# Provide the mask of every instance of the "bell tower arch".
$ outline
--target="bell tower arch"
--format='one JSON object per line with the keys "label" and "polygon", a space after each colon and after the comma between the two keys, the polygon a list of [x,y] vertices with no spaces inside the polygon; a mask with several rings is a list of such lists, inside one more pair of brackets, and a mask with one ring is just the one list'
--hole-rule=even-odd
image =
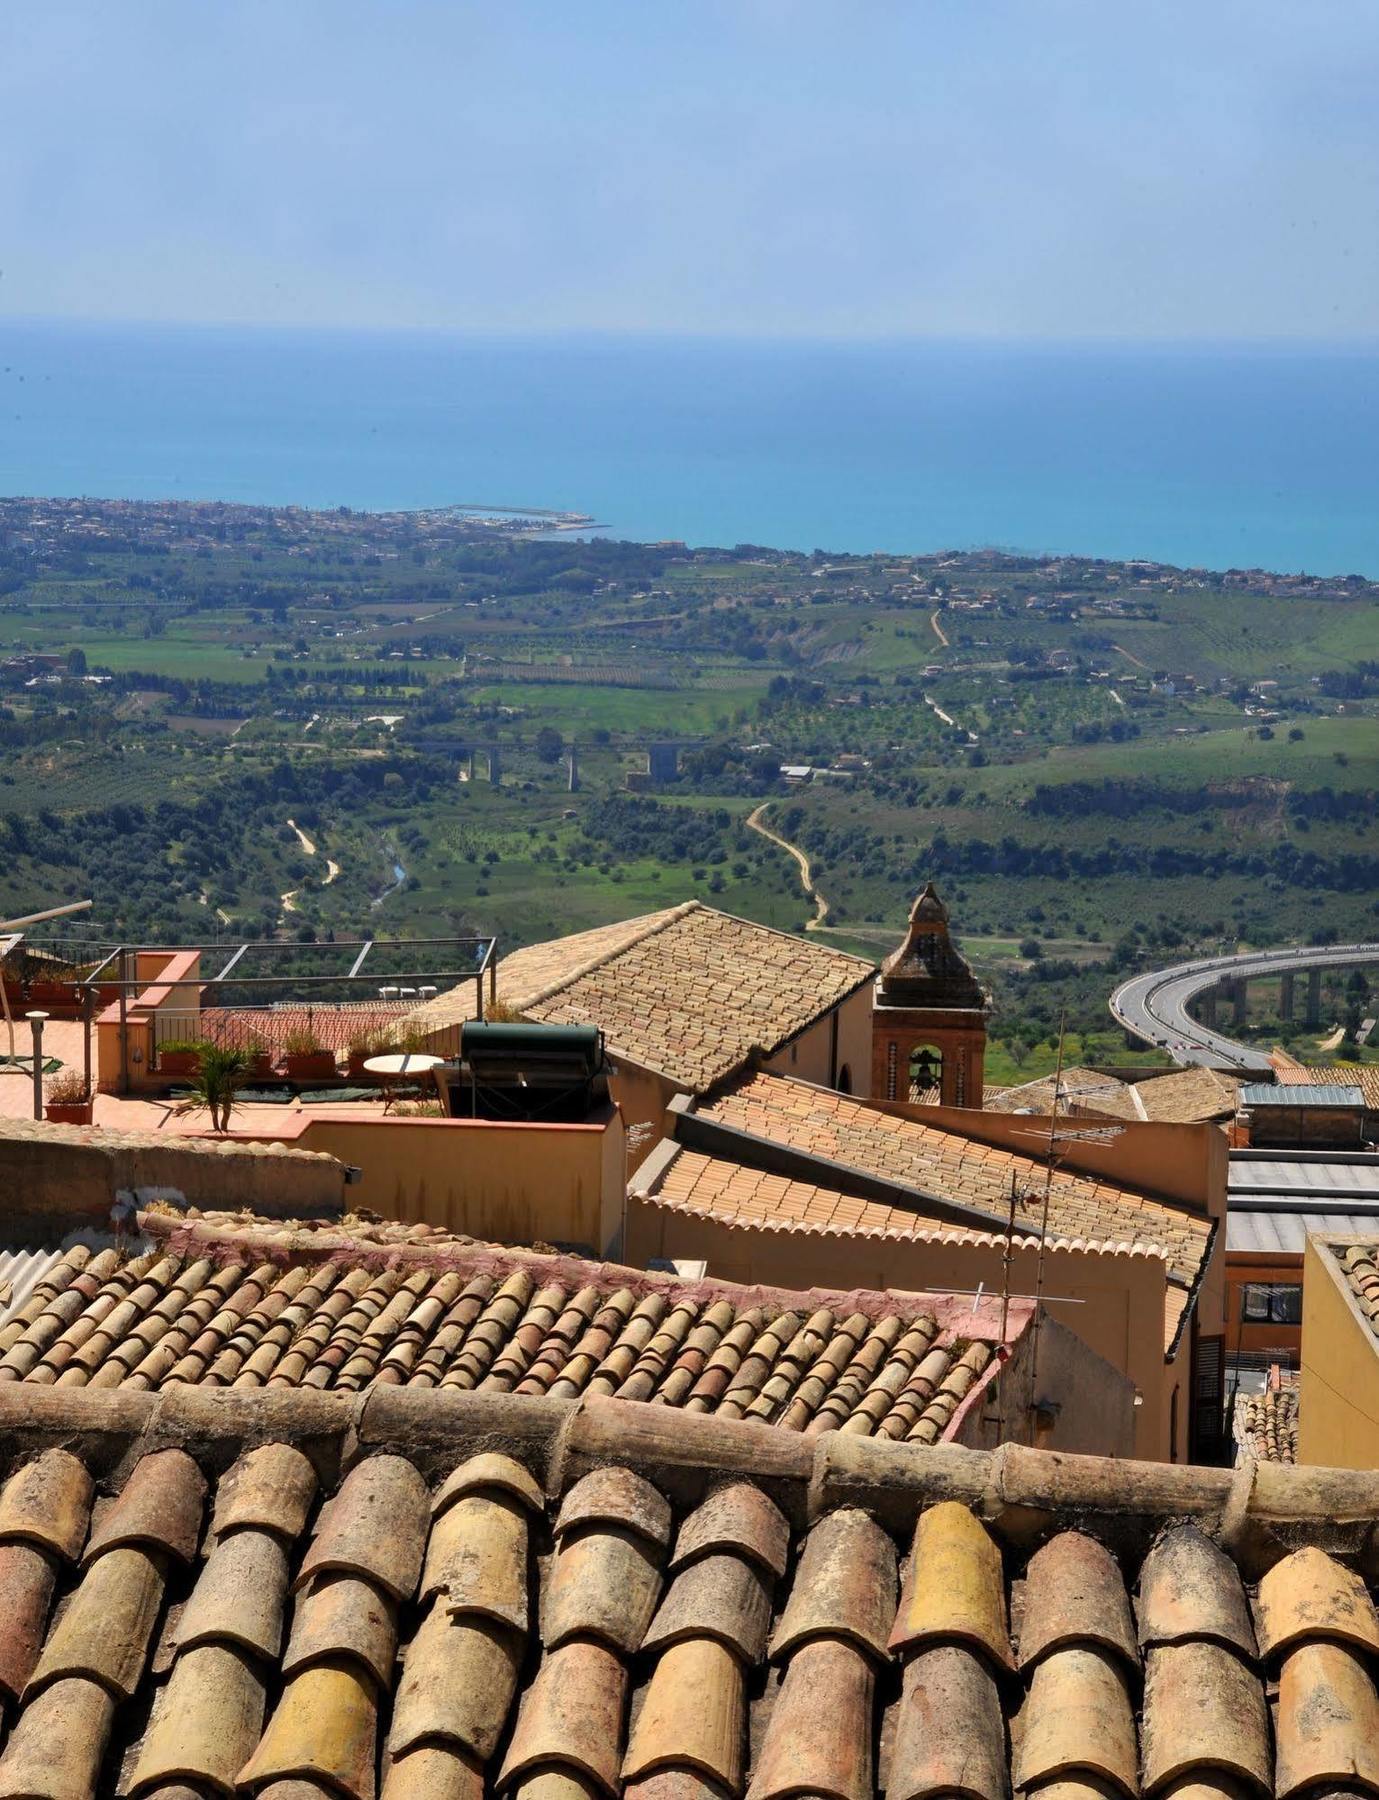
{"label": "bell tower arch", "polygon": [[882,965],[873,990],[873,1098],[906,1101],[938,1088],[941,1105],[979,1107],[982,1103],[985,1041],[989,998],[968,963],[951,942],[948,911],[930,882],[913,903],[906,938]]}

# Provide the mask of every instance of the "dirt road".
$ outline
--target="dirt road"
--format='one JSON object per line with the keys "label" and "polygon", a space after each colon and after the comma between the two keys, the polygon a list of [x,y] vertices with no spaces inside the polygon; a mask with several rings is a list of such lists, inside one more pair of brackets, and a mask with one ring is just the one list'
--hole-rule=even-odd
{"label": "dirt road", "polygon": [[753,810],[746,819],[747,826],[786,852],[796,862],[803,891],[815,906],[815,917],[806,923],[806,930],[814,931],[822,928],[829,912],[829,903],[815,885],[809,859],[803,851],[763,822],[763,816],[774,802],[766,801]]}

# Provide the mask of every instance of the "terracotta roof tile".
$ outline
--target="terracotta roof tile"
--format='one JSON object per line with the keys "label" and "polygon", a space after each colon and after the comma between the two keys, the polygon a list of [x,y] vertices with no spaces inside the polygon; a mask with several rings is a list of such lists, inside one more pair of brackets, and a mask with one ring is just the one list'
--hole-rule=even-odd
{"label": "terracotta roof tile", "polygon": [[1289,1464],[1297,1462],[1300,1404],[1300,1386],[1294,1381],[1267,1388],[1259,1394],[1237,1393],[1233,1414],[1233,1434],[1237,1449],[1237,1461],[1252,1456],[1256,1461]]}
{"label": "terracotta roof tile", "polygon": [[[71,1409],[61,1414],[86,1479],[100,1478],[95,1524],[140,1518],[163,1488],[180,1522],[191,1470],[218,1522],[205,1561],[188,1568],[144,1539],[64,1561],[46,1547],[0,1533],[0,1584],[8,1551],[34,1561],[43,1579],[23,1625],[30,1670],[8,1708],[0,1794],[198,1800],[250,1790],[282,1800],[483,1800],[498,1793],[530,1800],[765,1800],[874,1798],[1006,1800],[1010,1781],[1045,1800],[1237,1799],[1379,1789],[1379,1710],[1370,1663],[1379,1627],[1363,1576],[1319,1547],[1345,1533],[1328,1510],[1310,1541],[1269,1566],[1252,1531],[1247,1571],[1203,1529],[1170,1521],[1214,1471],[1152,1471],[1167,1524],[1156,1543],[1126,1520],[1150,1495],[1149,1469],[1131,1470],[1113,1498],[1121,1466],[1012,1451],[1054,1468],[1052,1514],[1029,1513],[1022,1468],[953,1449],[939,1458],[867,1446],[854,1474],[883,1518],[848,1504],[807,1522],[807,1499],[830,1491],[801,1471],[793,1501],[774,1478],[706,1477],[685,1458],[671,1481],[618,1461],[619,1420],[656,1415],[597,1402],[584,1417],[603,1447],[591,1472],[524,1461],[501,1423],[522,1407],[503,1395],[456,1403],[423,1395],[428,1424],[399,1397],[397,1419],[416,1418],[416,1455],[359,1454],[360,1413],[341,1400],[337,1441],[323,1444],[313,1420],[329,1396],[263,1403],[317,1446],[323,1471],[345,1450],[346,1475],[325,1475],[323,1504],[302,1503],[293,1450],[270,1441],[235,1460],[218,1449],[211,1416],[191,1434],[202,1448],[128,1459]],[[504,1606],[522,1583],[547,1603],[572,1547],[616,1536],[671,1566],[648,1636],[575,1633],[542,1655],[519,1610],[492,1617],[497,1560]],[[329,1569],[315,1546],[347,1543],[372,1492],[390,1496],[409,1547],[415,1493],[419,1546]],[[1260,1644],[1279,1683],[1274,1737],[1248,1623],[1246,1575],[1256,1578]],[[444,1578],[415,1605],[396,1569],[422,1559]],[[32,1448],[14,1468],[21,1477],[39,1460],[52,1426],[36,1416],[59,1396],[34,1396]],[[521,1532],[489,1545],[473,1504],[502,1507]],[[896,1599],[897,1536],[918,1511],[905,1596]],[[459,1404],[473,1451],[446,1461],[440,1445]],[[1142,1698],[1127,1590],[1137,1590],[1147,1665]],[[992,1505],[990,1525],[942,1489],[953,1480]],[[722,1426],[737,1446],[779,1443],[750,1425]],[[1222,1471],[1206,1521],[1219,1525],[1229,1477]],[[1006,1615],[1019,1645],[1019,1675],[1005,1665]],[[606,1598],[628,1608],[628,1587],[612,1568]],[[1279,1511],[1294,1542],[1303,1517],[1290,1502]],[[1105,1511],[1087,1503],[1088,1480],[1104,1484]],[[118,1397],[76,1395],[78,1408]],[[773,1670],[759,1668],[769,1634]]]}
{"label": "terracotta roof tile", "polygon": [[[1015,1229],[1036,1229],[1042,1220],[1046,1170],[1039,1158],[979,1142],[951,1130],[888,1112],[862,1101],[786,1077],[762,1073],[744,1077],[697,1108],[710,1120],[914,1190],[914,1203],[862,1202],[845,1227],[834,1223],[846,1195],[778,1176],[775,1188],[759,1187],[750,1198],[731,1188],[734,1164],[698,1153],[681,1152],[655,1198],[744,1223],[768,1223],[801,1208],[806,1221],[835,1228],[872,1229],[917,1236],[932,1228],[955,1238],[985,1235],[980,1228],[941,1222],[933,1210],[925,1211],[924,1196],[975,1208],[991,1216],[994,1228],[1004,1229],[1013,1186],[1018,1197]],[[1161,1248],[1174,1279],[1186,1288],[1198,1280],[1212,1240],[1212,1220],[1204,1215],[1094,1175],[1055,1170],[1048,1182],[1050,1235],[1054,1238]]]}
{"label": "terracotta roof tile", "polygon": [[[761,1290],[650,1279],[643,1273],[594,1268],[599,1279],[575,1284],[568,1260],[452,1242],[434,1249],[426,1239],[384,1241],[202,1220],[185,1227],[149,1218],[169,1247],[125,1263],[112,1251],[93,1293],[77,1293],[83,1308],[136,1264],[165,1282],[159,1337],[108,1341],[87,1385],[137,1392],[180,1386],[230,1387],[242,1394],[303,1388],[352,1393],[376,1384],[571,1398],[607,1396],[742,1418],[803,1433],[840,1429],[920,1441],[940,1439],[990,1362],[990,1344],[943,1331],[922,1301],[898,1295],[859,1311],[855,1296],[781,1296],[764,1305]],[[314,1478],[298,1452],[284,1450],[276,1473],[265,1465],[216,1531],[251,1522],[295,1536],[311,1502]],[[36,1371],[47,1343],[44,1313],[24,1307],[8,1322],[13,1382],[20,1363]],[[55,1494],[30,1506],[35,1533],[73,1537],[85,1529],[81,1495]],[[49,1274],[54,1305],[100,1261],[62,1258]],[[263,1260],[269,1244],[288,1267]]]}
{"label": "terracotta roof tile", "polygon": [[[686,905],[513,952],[498,965],[499,999],[529,1018],[548,1023],[594,1023],[603,1029],[613,1054],[669,1075],[697,1093],[742,1065],[754,1049],[772,1052],[874,976],[874,965],[852,955],[691,902]],[[449,1025],[472,1014],[472,987],[464,984],[412,1013],[406,1022],[424,1031]]]}

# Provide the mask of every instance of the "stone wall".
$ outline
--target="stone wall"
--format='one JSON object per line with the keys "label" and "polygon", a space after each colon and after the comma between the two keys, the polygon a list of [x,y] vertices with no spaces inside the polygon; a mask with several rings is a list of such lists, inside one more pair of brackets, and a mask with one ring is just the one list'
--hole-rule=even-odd
{"label": "stone wall", "polygon": [[199,1208],[220,1210],[248,1210],[264,1216],[336,1217],[344,1212],[345,1166],[332,1156],[269,1145],[167,1137],[156,1133],[0,1119],[0,1214],[8,1240],[47,1241],[83,1224],[106,1224],[119,1195],[140,1190],[171,1190]]}

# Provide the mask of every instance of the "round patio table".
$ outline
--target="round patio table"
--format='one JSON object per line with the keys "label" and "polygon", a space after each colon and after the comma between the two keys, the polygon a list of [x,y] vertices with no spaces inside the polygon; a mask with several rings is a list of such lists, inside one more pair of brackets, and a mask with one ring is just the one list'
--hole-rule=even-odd
{"label": "round patio table", "polygon": [[444,1057],[425,1053],[408,1052],[377,1055],[366,1060],[363,1065],[364,1071],[379,1077],[384,1096],[384,1108],[385,1114],[396,1100],[398,1087],[405,1078],[412,1075],[429,1075],[446,1061]]}

